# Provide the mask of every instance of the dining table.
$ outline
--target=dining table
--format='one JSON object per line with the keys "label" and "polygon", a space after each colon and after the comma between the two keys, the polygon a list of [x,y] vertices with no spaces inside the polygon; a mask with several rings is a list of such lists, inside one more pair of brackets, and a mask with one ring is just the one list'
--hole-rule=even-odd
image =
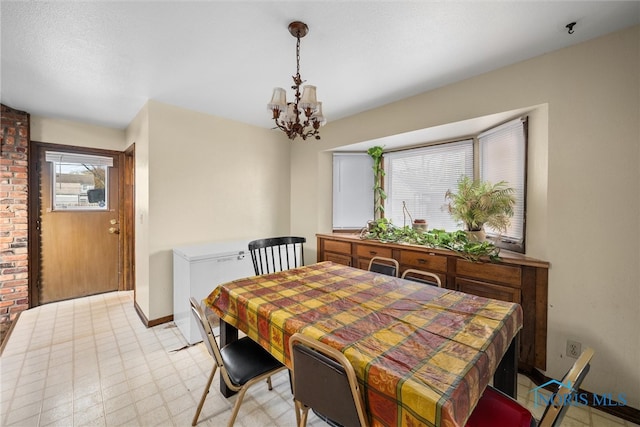
{"label": "dining table", "polygon": [[[238,329],[257,342],[291,370],[292,364],[288,343],[291,336],[298,332],[325,343],[341,351],[353,365],[360,384],[371,426],[463,426],[492,378],[495,387],[515,398],[517,383],[518,332],[522,328],[523,316],[521,305],[468,294],[326,261],[276,273],[244,278],[218,285],[204,301],[220,318],[220,346],[238,339]],[[228,392],[221,383],[221,391],[228,396]]]}

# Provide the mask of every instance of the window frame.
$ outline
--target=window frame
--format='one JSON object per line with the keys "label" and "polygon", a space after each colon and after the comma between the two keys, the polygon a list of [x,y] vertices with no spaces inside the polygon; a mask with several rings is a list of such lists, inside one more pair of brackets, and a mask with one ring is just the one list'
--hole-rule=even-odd
{"label": "window frame", "polygon": [[[45,151],[45,160],[51,163],[51,204],[50,208],[52,212],[104,212],[110,209],[109,191],[110,169],[113,165],[113,158],[111,157],[88,154],[49,151]],[[104,206],[71,206],[63,207],[58,205],[56,188],[58,183],[56,166],[62,164],[76,164],[80,165],[85,163],[91,165],[104,167],[105,174],[104,179]],[[83,183],[80,187],[84,187]],[[89,197],[87,192],[87,198]]]}

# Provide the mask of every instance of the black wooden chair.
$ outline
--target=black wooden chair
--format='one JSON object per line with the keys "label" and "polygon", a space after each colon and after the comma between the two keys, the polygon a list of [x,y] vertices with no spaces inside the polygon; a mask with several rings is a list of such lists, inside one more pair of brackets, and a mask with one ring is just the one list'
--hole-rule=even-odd
{"label": "black wooden chair", "polygon": [[248,245],[253,263],[255,274],[259,275],[272,273],[299,267],[304,266],[304,256],[303,245],[307,238],[301,237],[284,236],[286,237],[278,237],[268,238],[251,241]]}
{"label": "black wooden chair", "polygon": [[246,336],[225,346],[221,349],[219,348],[209,324],[199,303],[191,296],[190,301],[191,309],[203,339],[204,344],[215,361],[192,422],[192,426],[196,425],[205,400],[210,388],[215,372],[219,367],[221,380],[225,382],[229,389],[238,393],[231,417],[227,425],[231,427],[234,423],[245,394],[248,388],[259,381],[266,380],[270,391],[272,389],[271,380],[272,375],[287,368],[256,342]]}
{"label": "black wooden chair", "polygon": [[296,332],[291,338],[289,343],[293,369],[293,393],[298,427],[306,427],[309,408],[313,410],[316,414],[332,426],[357,427],[368,427],[368,421],[364,404],[356,375],[352,365],[341,352],[319,341]]}
{"label": "black wooden chair", "polygon": [[395,259],[377,256],[374,256],[370,261],[368,269],[370,271],[379,273],[395,277],[398,277],[399,267],[399,263]]}
{"label": "black wooden chair", "polygon": [[566,412],[570,405],[566,403],[574,401],[580,386],[587,374],[590,367],[589,363],[594,353],[593,349],[588,348],[580,356],[569,371],[559,383],[553,398],[550,398],[540,421],[536,421],[531,412],[515,400],[491,386],[487,387],[467,422],[466,427],[553,427],[560,426]]}

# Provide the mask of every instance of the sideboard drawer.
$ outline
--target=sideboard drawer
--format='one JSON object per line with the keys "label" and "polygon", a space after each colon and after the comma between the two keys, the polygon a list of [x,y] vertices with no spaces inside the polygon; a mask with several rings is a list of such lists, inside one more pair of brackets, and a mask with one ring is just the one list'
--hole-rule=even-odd
{"label": "sideboard drawer", "polygon": [[447,257],[428,253],[429,252],[422,252],[405,250],[400,252],[400,264],[404,266],[409,266],[415,268],[429,271],[430,270],[445,272],[447,271]]}
{"label": "sideboard drawer", "polygon": [[347,242],[332,240],[324,240],[324,250],[327,251],[351,255],[351,243]]}
{"label": "sideboard drawer", "polygon": [[460,259],[456,259],[456,276],[463,276],[481,279],[494,283],[501,283],[520,288],[522,281],[522,271],[520,267],[499,264],[487,263],[475,263]]}
{"label": "sideboard drawer", "polygon": [[521,303],[521,299],[520,290],[510,287],[460,278],[456,278],[456,286],[459,291],[487,298],[490,298],[508,302]]}
{"label": "sideboard drawer", "polygon": [[357,244],[356,254],[358,257],[369,258],[376,256],[390,258],[392,258],[392,249],[384,247],[380,245],[375,245]]}
{"label": "sideboard drawer", "polygon": [[324,256],[323,261],[330,261],[335,263],[342,264],[347,266],[351,266],[352,261],[351,257],[346,255],[334,253],[325,252]]}

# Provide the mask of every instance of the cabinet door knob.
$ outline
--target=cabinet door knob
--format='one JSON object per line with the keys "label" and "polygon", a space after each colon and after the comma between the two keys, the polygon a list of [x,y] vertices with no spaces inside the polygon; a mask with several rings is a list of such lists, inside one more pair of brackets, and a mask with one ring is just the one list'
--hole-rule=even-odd
{"label": "cabinet door knob", "polygon": [[370,255],[375,255],[378,253],[375,251],[370,251]]}
{"label": "cabinet door knob", "polygon": [[424,259],[419,259],[417,260],[419,264],[425,264],[426,262],[426,260]]}

